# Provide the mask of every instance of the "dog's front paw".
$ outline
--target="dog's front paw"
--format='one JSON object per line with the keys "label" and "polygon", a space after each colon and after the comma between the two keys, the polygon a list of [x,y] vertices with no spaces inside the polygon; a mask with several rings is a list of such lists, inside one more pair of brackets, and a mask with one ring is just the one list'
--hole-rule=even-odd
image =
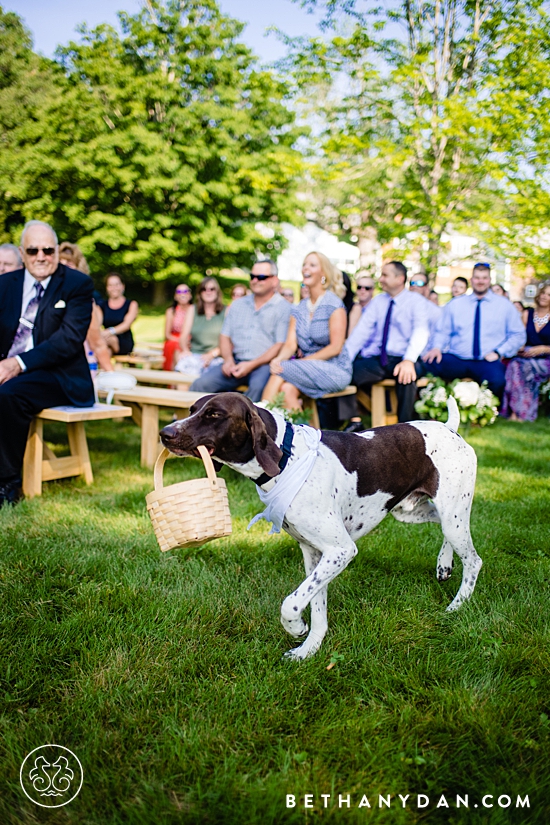
{"label": "dog's front paw", "polygon": [[283,658],[288,660],[297,661],[302,661],[315,653],[316,649],[311,649],[305,643],[297,648],[291,649],[284,653]]}
{"label": "dog's front paw", "polygon": [[295,638],[300,638],[306,635],[309,630],[309,626],[302,618],[290,620],[281,615],[281,622],[286,631]]}
{"label": "dog's front paw", "polygon": [[437,566],[437,580],[441,583],[447,581],[451,577],[453,569],[452,566],[448,567],[443,567]]}

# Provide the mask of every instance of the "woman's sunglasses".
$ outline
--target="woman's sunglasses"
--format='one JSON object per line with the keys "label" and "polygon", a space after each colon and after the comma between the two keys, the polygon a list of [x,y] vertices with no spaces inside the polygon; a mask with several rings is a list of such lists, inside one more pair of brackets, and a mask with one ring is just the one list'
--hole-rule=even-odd
{"label": "woman's sunglasses", "polygon": [[190,294],[190,290],[186,288],[180,288],[182,289],[177,289],[175,290],[175,294]]}
{"label": "woman's sunglasses", "polygon": [[357,285],[357,290],[359,290],[372,291],[374,287],[372,286]]}

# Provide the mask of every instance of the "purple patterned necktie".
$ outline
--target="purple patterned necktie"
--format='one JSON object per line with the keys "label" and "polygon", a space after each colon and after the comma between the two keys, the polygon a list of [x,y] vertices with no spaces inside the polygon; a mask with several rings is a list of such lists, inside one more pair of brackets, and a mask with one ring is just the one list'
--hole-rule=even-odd
{"label": "purple patterned necktie", "polygon": [[387,366],[388,361],[388,357],[386,349],[389,335],[389,329],[391,320],[391,316],[395,300],[391,299],[389,305],[384,324],[382,338],[380,356],[380,362],[383,367]]}
{"label": "purple patterned necktie", "polygon": [[36,292],[29,302],[23,314],[19,320],[19,325],[11,347],[8,353],[8,357],[19,355],[26,351],[27,344],[34,328],[34,323],[38,310],[40,301],[44,291],[42,284],[38,282],[34,285]]}

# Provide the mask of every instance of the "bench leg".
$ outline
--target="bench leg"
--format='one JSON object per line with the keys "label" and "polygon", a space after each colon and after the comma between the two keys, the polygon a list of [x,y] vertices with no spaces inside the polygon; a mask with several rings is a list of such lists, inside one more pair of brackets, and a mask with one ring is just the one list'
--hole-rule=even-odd
{"label": "bench leg", "polygon": [[81,473],[84,477],[86,484],[93,484],[93,474],[89,454],[85,429],[84,422],[67,423],[67,428],[68,438],[71,455],[79,458],[81,465]]}
{"label": "bench leg", "polygon": [[142,404],[141,462],[141,466],[151,469],[153,468],[159,452],[159,410],[158,406],[149,404]]}
{"label": "bench leg", "polygon": [[385,387],[382,386],[372,385],[371,390],[371,404],[372,426],[376,427],[386,426],[386,404]]}
{"label": "bench leg", "polygon": [[42,492],[42,472],[43,450],[44,446],[43,441],[43,420],[34,418],[31,423],[24,456],[23,467],[23,481],[22,485],[24,495],[28,498],[32,498],[36,496],[40,496]]}

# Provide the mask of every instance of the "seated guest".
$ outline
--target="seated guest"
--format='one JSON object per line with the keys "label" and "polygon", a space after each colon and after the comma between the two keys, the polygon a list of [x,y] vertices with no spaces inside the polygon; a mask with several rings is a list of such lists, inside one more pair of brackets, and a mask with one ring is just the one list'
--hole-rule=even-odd
{"label": "seated guest", "polygon": [[496,283],[491,286],[491,290],[496,294],[502,297],[508,298],[508,292],[503,288],[501,284],[497,283]]}
{"label": "seated guest", "polygon": [[429,299],[434,305],[439,306],[439,295],[436,291],[435,289],[431,289],[429,295]]}
{"label": "seated guest", "polygon": [[5,243],[0,246],[0,275],[6,272],[13,271],[22,267],[22,261],[18,247],[10,243]]}
{"label": "seated guest", "polygon": [[[270,401],[281,391],[285,394],[285,408],[290,409],[301,408],[300,392],[317,399],[328,393],[341,391],[349,384],[351,377],[351,362],[343,348],[346,336],[347,314],[341,298],[345,291],[342,275],[322,253],[314,252],[306,256],[302,269],[302,275],[309,288],[310,297],[292,310],[286,341],[278,355],[270,364],[271,376],[264,390],[263,400]],[[298,358],[289,361],[298,352]]]}
{"label": "seated guest", "polygon": [[506,381],[501,414],[517,421],[535,421],[537,417],[540,385],[550,377],[550,285],[544,285],[539,288],[535,301],[535,308],[524,310],[523,319],[526,326],[527,344],[518,351],[518,357],[511,359],[506,368]]}
{"label": "seated guest", "polygon": [[24,267],[0,276],[0,426],[0,504],[15,504],[21,497],[21,471],[30,423],[35,415],[44,408],[63,405],[85,407],[94,404],[94,391],[83,345],[91,319],[93,284],[87,275],[60,264],[57,237],[51,226],[40,221],[29,221],[23,229],[20,251]]}
{"label": "seated guest", "polygon": [[126,355],[132,351],[134,344],[131,328],[132,323],[136,320],[139,308],[135,300],[130,301],[124,297],[125,285],[118,273],[112,272],[106,278],[105,282],[108,299],[99,301],[99,307],[102,313],[102,322],[105,328],[102,334],[108,347],[113,355]]}
{"label": "seated guest", "polygon": [[174,362],[181,352],[180,341],[180,336],[184,325],[184,321],[191,310],[192,302],[192,293],[190,287],[184,284],[179,284],[175,289],[172,306],[168,307],[165,314],[165,340],[163,350],[163,369],[169,371],[174,369]]}
{"label": "seated guest", "polygon": [[491,272],[488,264],[475,264],[471,281],[473,293],[451,301],[443,308],[441,319],[434,336],[432,349],[424,356],[425,366],[424,371],[449,381],[459,378],[470,378],[480,383],[487,380],[489,388],[501,399],[505,383],[505,368],[500,358],[509,358],[516,354],[526,341],[525,329],[517,311],[509,300],[494,293],[491,289]]}
{"label": "seated guest", "polygon": [[356,287],[357,301],[353,306],[349,314],[348,331],[348,335],[352,332],[374,295],[375,282],[373,278],[368,275],[357,274],[356,279]]}
{"label": "seated guest", "polygon": [[233,286],[230,295],[230,305],[236,300],[243,297],[247,295],[248,293],[246,286],[242,284],[237,284]]}
{"label": "seated guest", "polygon": [[220,357],[219,338],[222,328],[225,313],[220,286],[215,278],[205,277],[199,286],[195,306],[190,307],[181,332],[179,347],[181,351],[181,356],[176,366],[176,370],[192,375],[200,375],[210,366],[223,363]]}
{"label": "seated guest", "polygon": [[519,301],[513,301],[514,306],[522,316],[526,308],[522,302],[518,300]]}
{"label": "seated guest", "polygon": [[[101,333],[101,326],[102,318],[101,313],[94,299],[92,310],[92,316],[84,347],[87,355],[91,352],[95,355],[98,365],[105,371],[113,371],[110,352]],[[60,262],[89,276],[90,270],[86,259],[78,245],[68,242],[63,242],[59,247],[59,258]]]}
{"label": "seated guest", "polygon": [[250,277],[250,294],[236,300],[226,313],[220,337],[220,350],[224,365],[210,366],[190,387],[191,391],[212,392],[233,391],[243,384],[248,386],[247,396],[253,401],[259,401],[270,374],[269,364],[277,356],[286,337],[292,307],[278,292],[277,266],[273,261],[268,260],[254,263]]}
{"label": "seated guest", "polygon": [[280,293],[285,300],[286,300],[290,303],[293,304],[295,300],[295,296],[294,291],[290,288],[281,288]]}
{"label": "seated guest", "polygon": [[300,288],[299,295],[300,301],[303,300],[307,300],[309,297],[309,289],[306,283],[301,283]]}
{"label": "seated guest", "polygon": [[469,284],[467,279],[459,275],[453,282],[451,289],[452,298],[460,297],[462,295],[466,294],[469,287]]}
{"label": "seated guest", "polygon": [[[393,261],[383,265],[379,281],[383,293],[372,300],[348,339],[346,349],[353,364],[352,383],[367,392],[371,385],[387,378],[395,378],[399,423],[415,418],[414,404],[416,395],[417,360],[427,345],[429,334],[427,309],[428,303],[424,297],[406,289],[407,269],[401,262]],[[345,431],[356,432],[363,428],[358,415],[354,415]]]}

